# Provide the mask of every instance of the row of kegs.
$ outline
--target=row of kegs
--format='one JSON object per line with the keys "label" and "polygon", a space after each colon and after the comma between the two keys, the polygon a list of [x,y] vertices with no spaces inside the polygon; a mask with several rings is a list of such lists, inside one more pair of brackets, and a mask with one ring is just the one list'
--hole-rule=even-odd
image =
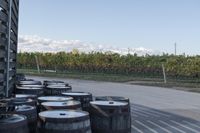
{"label": "row of kegs", "polygon": [[121,97],[93,97],[91,93],[85,92],[76,92],[72,91],[72,87],[68,84],[61,81],[45,81],[42,83],[39,81],[31,80],[27,80],[19,81],[16,85],[16,93],[13,98],[0,100],[0,133],[131,133],[131,119],[129,99]]}

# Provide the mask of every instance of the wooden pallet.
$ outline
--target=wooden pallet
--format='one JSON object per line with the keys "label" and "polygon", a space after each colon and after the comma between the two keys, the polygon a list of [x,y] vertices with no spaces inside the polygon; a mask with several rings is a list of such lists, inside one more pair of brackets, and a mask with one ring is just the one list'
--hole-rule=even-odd
{"label": "wooden pallet", "polygon": [[[10,96],[14,88],[15,79],[16,75],[16,64],[17,50],[18,32],[18,28],[19,0],[0,0],[0,98],[5,97],[6,97],[6,93],[7,89],[5,88],[8,88],[8,92],[9,92],[7,96]],[[12,9],[10,11],[10,4]],[[9,43],[9,39],[10,41],[10,46]],[[7,82],[9,83],[7,86]],[[10,37],[9,35],[10,33]],[[9,69],[8,67],[9,65]]]}

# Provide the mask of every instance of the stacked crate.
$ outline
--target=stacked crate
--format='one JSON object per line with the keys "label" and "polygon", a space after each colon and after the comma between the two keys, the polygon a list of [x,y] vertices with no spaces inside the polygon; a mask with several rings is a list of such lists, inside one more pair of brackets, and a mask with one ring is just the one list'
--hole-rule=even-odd
{"label": "stacked crate", "polygon": [[18,31],[18,14],[19,4],[19,0],[0,0],[0,98],[5,97],[9,97],[11,94],[14,88],[15,79],[16,71],[16,61],[17,51]]}

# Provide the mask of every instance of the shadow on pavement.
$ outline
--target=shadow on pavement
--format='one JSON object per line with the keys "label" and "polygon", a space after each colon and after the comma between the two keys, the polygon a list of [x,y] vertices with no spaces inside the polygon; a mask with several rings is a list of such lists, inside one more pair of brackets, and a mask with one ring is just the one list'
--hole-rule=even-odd
{"label": "shadow on pavement", "polygon": [[193,119],[170,113],[158,110],[143,106],[135,104],[131,104],[132,122],[132,133],[200,133],[200,121],[194,120]]}

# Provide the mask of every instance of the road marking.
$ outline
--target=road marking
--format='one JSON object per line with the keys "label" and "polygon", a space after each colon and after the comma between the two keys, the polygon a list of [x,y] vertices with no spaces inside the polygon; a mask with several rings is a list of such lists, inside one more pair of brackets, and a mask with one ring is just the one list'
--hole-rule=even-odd
{"label": "road marking", "polygon": [[138,128],[133,125],[131,127],[135,130],[140,133],[143,133],[143,131],[142,131]]}
{"label": "road marking", "polygon": [[159,133],[150,127],[137,120],[134,122],[136,122],[141,125],[148,129],[149,130],[154,133]]}
{"label": "road marking", "polygon": [[147,122],[148,122],[157,127],[163,130],[168,133],[172,133],[172,132],[164,128],[157,124],[153,122],[148,120]]}
{"label": "road marking", "polygon": [[182,133],[188,133],[184,131],[179,129],[178,128],[167,123],[161,120],[158,121],[168,126],[169,127],[173,128],[173,129],[178,131]]}
{"label": "road marking", "polygon": [[191,128],[185,125],[179,123],[173,120],[169,120],[172,122],[180,126],[189,130],[193,132],[198,133],[199,131]]}

